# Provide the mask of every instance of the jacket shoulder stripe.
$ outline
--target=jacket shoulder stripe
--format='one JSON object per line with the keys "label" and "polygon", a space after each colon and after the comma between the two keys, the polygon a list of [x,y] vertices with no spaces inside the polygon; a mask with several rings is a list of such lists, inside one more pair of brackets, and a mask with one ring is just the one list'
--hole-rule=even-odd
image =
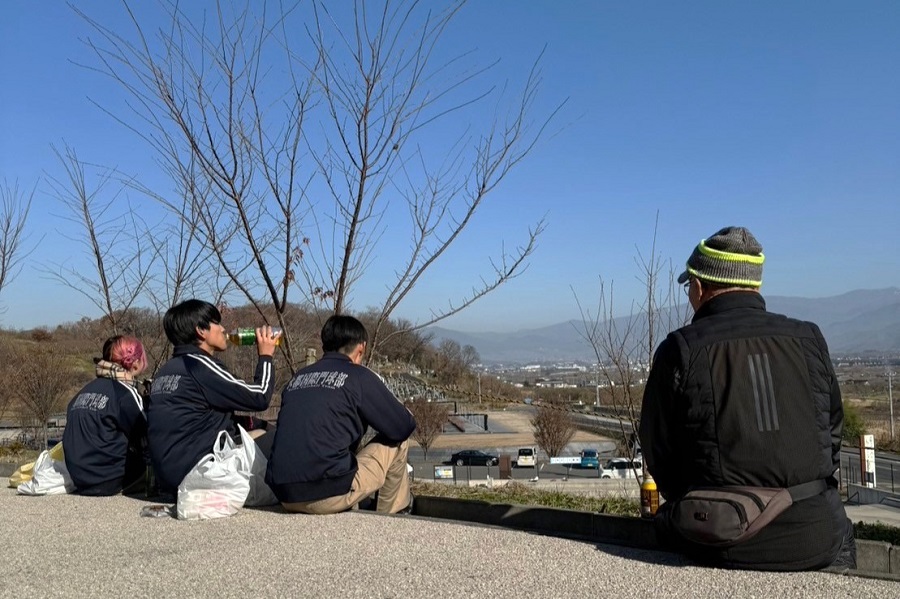
{"label": "jacket shoulder stripe", "polygon": [[143,399],[136,389],[132,386],[124,383],[121,381],[115,381],[118,382],[129,391],[138,408],[143,415],[144,412]]}
{"label": "jacket shoulder stripe", "polygon": [[268,389],[271,379],[272,362],[266,362],[263,367],[263,376],[260,384],[251,384],[241,379],[237,378],[219,365],[209,357],[196,354],[188,354],[188,357],[192,358],[204,365],[214,374],[228,382],[242,387],[254,393],[265,393]]}

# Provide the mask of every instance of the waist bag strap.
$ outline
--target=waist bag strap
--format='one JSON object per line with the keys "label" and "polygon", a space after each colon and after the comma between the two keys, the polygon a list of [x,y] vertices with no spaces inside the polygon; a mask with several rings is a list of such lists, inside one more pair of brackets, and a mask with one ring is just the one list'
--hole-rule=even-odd
{"label": "waist bag strap", "polygon": [[786,488],[792,499],[793,504],[815,496],[823,492],[827,489],[827,484],[824,478]]}

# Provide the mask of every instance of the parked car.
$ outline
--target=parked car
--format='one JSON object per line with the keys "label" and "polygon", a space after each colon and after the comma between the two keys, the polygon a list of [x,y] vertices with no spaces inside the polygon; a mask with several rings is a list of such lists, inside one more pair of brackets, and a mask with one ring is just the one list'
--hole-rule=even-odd
{"label": "parked car", "polygon": [[627,458],[612,458],[605,463],[600,473],[600,478],[615,479],[633,479],[639,476],[642,470],[642,461],[638,459],[631,460]]}
{"label": "parked car", "polygon": [[490,466],[498,464],[499,460],[498,456],[491,455],[478,450],[465,450],[452,454],[449,463],[459,466],[468,465],[479,465]]}
{"label": "parked car", "polygon": [[518,448],[518,454],[516,463],[516,467],[536,467],[536,448],[532,447]]}
{"label": "parked car", "polygon": [[599,469],[600,466],[598,452],[596,449],[584,449],[581,453],[581,460],[580,467],[583,468]]}

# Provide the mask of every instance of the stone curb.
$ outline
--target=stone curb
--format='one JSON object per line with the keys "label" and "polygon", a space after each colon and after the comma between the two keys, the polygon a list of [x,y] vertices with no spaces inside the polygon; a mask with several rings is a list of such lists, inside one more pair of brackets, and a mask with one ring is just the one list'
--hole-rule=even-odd
{"label": "stone curb", "polygon": [[[467,522],[522,530],[555,536],[657,551],[668,551],[660,545],[652,521],[635,518],[554,508],[490,503],[483,501],[441,497],[416,496],[414,514],[418,516]],[[857,568],[840,574],[900,581],[900,547],[877,541],[857,540]]]}

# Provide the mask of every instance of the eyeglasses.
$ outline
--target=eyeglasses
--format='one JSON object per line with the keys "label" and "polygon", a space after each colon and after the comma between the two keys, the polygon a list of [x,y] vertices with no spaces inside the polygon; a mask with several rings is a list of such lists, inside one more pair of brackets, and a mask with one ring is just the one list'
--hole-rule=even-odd
{"label": "eyeglasses", "polygon": [[683,284],[683,289],[685,294],[688,296],[690,295],[690,289],[691,283],[690,278],[688,281]]}

